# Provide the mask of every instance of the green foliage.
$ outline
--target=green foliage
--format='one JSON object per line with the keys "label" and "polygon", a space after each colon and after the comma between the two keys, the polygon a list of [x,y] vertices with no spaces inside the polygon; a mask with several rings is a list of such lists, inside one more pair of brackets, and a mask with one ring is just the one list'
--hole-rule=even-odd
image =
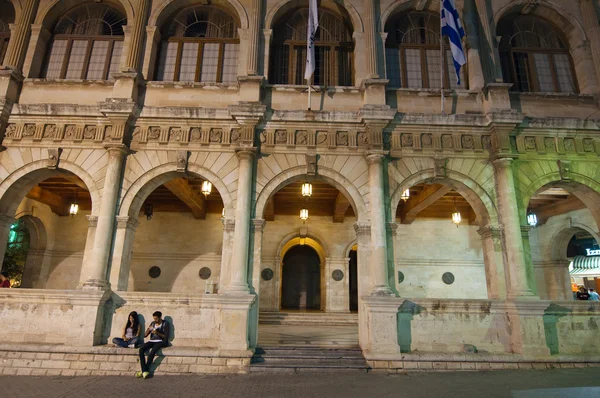
{"label": "green foliage", "polygon": [[29,247],[29,234],[27,229],[19,219],[11,228],[5,255],[2,266],[2,271],[8,272],[12,287],[18,287],[21,285],[23,272]]}

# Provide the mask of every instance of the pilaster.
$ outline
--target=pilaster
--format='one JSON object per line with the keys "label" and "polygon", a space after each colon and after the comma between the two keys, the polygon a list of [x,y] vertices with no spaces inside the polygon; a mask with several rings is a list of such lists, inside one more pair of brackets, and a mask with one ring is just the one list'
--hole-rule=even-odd
{"label": "pilaster", "polygon": [[579,1],[583,23],[590,45],[591,52],[593,59],[594,69],[597,81],[600,83],[600,25],[598,21],[598,17],[594,0],[579,0]]}
{"label": "pilaster", "polygon": [[129,279],[129,275],[131,263],[131,255],[133,251],[133,246],[136,230],[139,225],[139,221],[135,218],[127,216],[117,216],[116,219],[117,222],[111,267],[109,274],[109,279],[112,289],[118,291],[127,291]]}
{"label": "pilaster", "polygon": [[33,20],[38,3],[38,0],[25,0],[21,2],[21,10],[19,14],[19,20],[11,26],[11,36],[4,60],[4,67],[14,70],[21,74],[23,63],[25,56],[25,50],[31,34],[31,24]]}
{"label": "pilaster", "polygon": [[502,232],[499,228],[488,226],[479,229],[478,232],[481,235],[485,269],[487,290],[489,299],[506,299],[507,294],[506,289],[506,276],[504,268],[504,262],[502,246]]}

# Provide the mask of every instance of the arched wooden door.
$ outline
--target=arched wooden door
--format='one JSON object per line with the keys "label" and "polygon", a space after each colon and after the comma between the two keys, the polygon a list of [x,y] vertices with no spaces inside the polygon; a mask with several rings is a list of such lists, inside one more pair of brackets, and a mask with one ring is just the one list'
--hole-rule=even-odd
{"label": "arched wooden door", "polygon": [[321,310],[321,289],[320,260],[316,251],[308,245],[297,245],[288,250],[283,259],[282,274],[281,310]]}

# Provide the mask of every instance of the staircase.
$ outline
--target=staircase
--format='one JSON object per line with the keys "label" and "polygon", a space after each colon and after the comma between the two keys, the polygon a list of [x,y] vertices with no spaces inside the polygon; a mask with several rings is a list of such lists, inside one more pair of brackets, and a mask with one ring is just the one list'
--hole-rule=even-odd
{"label": "staircase", "polygon": [[333,313],[311,312],[263,312],[261,311],[259,315],[259,324],[270,325],[312,325],[317,326],[321,325],[326,326],[358,326],[358,315],[355,313]]}
{"label": "staircase", "polygon": [[342,348],[330,349],[311,347],[264,347],[262,348],[257,348],[251,361],[250,370],[251,373],[278,373],[323,372],[330,371],[334,372],[347,371],[368,372],[369,369],[363,356],[361,351],[358,347],[354,348]]}

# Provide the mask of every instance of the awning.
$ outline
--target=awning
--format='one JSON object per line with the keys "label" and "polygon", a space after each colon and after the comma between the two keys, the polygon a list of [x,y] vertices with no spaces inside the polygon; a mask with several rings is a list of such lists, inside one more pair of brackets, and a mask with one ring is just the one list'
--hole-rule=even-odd
{"label": "awning", "polygon": [[584,276],[600,276],[600,256],[575,256],[569,267],[569,272],[571,275]]}

